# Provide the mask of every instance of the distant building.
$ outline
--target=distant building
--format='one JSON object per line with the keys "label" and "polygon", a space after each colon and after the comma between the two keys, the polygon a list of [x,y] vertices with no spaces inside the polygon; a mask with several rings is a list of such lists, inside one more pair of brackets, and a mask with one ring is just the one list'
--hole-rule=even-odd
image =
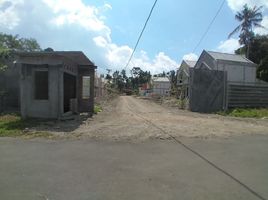
{"label": "distant building", "polygon": [[177,71],[177,85],[179,93],[179,97],[182,98],[188,98],[189,92],[189,77],[190,77],[189,73],[189,69],[194,67],[196,63],[196,61],[183,60],[178,70]]}
{"label": "distant building", "polygon": [[[15,107],[21,112],[22,117],[52,118],[54,119],[61,118],[63,114],[69,111],[76,112],[93,112],[94,106],[94,78],[96,66],[85,56],[83,52],[75,51],[55,51],[53,52],[25,52],[17,53],[16,58],[15,65],[11,67],[1,76],[5,78],[5,88],[3,88],[7,93],[7,99],[12,98],[12,104],[9,105]],[[10,102],[6,101],[6,106],[8,106]]]}
{"label": "distant building", "polygon": [[142,84],[139,88],[139,95],[142,96],[149,96],[150,95],[152,91],[151,92],[151,87],[150,83],[146,83]]}
{"label": "distant building", "polygon": [[97,100],[105,95],[105,85],[106,81],[103,77],[99,76],[96,72],[95,75],[95,91],[94,89],[95,93],[95,99],[97,99]]}
{"label": "distant building", "polygon": [[152,79],[152,86],[153,88],[152,93],[157,95],[164,96],[169,96],[170,94],[171,85],[170,80],[166,77],[156,77]]}

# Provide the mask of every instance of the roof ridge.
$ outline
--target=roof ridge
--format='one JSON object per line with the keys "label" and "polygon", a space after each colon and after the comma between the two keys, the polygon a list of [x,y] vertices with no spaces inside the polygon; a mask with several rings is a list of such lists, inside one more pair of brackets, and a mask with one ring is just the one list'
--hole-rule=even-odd
{"label": "roof ridge", "polygon": [[220,55],[233,56],[240,58],[242,58],[244,62],[254,63],[254,62],[247,58],[243,55],[239,54],[226,53],[222,52],[210,51],[204,50],[213,57],[215,58],[213,59],[220,60],[224,60],[226,59],[216,58],[215,59],[216,54]]}
{"label": "roof ridge", "polygon": [[185,60],[183,61],[194,62],[198,62],[195,60]]}
{"label": "roof ridge", "polygon": [[207,50],[207,52],[216,53],[222,54],[233,55],[239,56],[245,58],[245,57],[240,54],[230,53],[223,52],[219,52],[215,51]]}

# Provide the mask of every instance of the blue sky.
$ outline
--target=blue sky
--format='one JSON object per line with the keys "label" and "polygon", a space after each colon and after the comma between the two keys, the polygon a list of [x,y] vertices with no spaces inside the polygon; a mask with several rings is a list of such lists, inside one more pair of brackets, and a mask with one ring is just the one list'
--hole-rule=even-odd
{"label": "blue sky", "polygon": [[[43,48],[51,47],[55,50],[81,50],[92,60],[99,66],[98,73],[104,73],[106,68],[114,69],[123,69],[126,64],[150,10],[154,0],[135,0],[137,1],[108,0],[0,0],[0,31],[12,34],[18,34],[22,37],[31,37],[36,38]],[[263,5],[264,26],[268,28],[268,0],[227,0],[207,35],[195,52],[193,50],[213,17],[221,4],[223,0],[182,0],[178,1],[172,0],[158,0],[158,3],[149,22],[132,61],[129,67],[138,66],[145,70],[150,70],[153,74],[178,68],[182,59],[197,59],[203,49],[232,53],[234,49],[239,47],[237,40],[237,35],[228,40],[227,36],[238,24],[234,18],[235,13],[240,10],[245,3],[251,6],[256,5]],[[255,33],[267,34],[266,30],[255,29]]]}

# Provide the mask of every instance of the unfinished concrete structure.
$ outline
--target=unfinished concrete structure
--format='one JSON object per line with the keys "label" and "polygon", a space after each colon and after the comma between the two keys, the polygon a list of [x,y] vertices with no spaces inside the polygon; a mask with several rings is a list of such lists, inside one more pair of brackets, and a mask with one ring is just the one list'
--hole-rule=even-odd
{"label": "unfinished concrete structure", "polygon": [[240,108],[249,107],[253,108],[260,107],[268,107],[268,84],[264,82],[261,82],[256,79],[256,64],[244,57],[239,55],[208,51],[204,50],[198,60],[194,68],[190,68],[190,83],[189,81],[190,95],[190,110],[201,112],[214,112],[220,110],[225,110],[233,108]]}
{"label": "unfinished concrete structure", "polygon": [[184,60],[183,60],[178,70],[177,71],[177,88],[178,86],[179,95],[178,95],[181,99],[188,98],[189,96],[189,88],[190,68],[194,68],[196,61]]}
{"label": "unfinished concrete structure", "polygon": [[94,79],[96,66],[81,52],[77,51],[70,51],[66,52],[62,51],[56,51],[54,52],[26,52],[18,53],[15,63],[16,67],[20,72],[19,85],[19,101],[21,114],[24,118],[29,117],[60,119],[64,113],[69,111],[76,112],[89,112],[93,113],[94,107]]}
{"label": "unfinished concrete structure", "polygon": [[236,81],[238,84],[245,83],[255,83],[256,81],[256,69],[257,65],[243,56],[234,54],[224,53],[209,51],[204,50],[200,56],[195,66],[196,69],[206,69],[220,71],[226,71],[227,73],[227,81],[235,83]]}
{"label": "unfinished concrete structure", "polygon": [[95,94],[95,100],[98,101],[105,95],[106,91],[105,86],[105,82],[106,82],[105,78],[104,78],[100,76],[96,73],[95,74],[95,90],[94,88]]}

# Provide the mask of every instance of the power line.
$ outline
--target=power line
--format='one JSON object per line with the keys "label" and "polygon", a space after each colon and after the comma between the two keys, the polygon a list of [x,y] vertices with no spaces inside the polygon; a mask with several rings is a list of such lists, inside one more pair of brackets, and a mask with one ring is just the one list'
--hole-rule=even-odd
{"label": "power line", "polygon": [[220,6],[212,20],[208,26],[206,30],[202,36],[192,52],[194,53],[205,37],[210,29],[212,25],[216,19],[222,9],[225,2],[225,0],[223,0]]}
{"label": "power line", "polygon": [[155,1],[146,20],[146,21],[140,34],[134,48],[132,53],[125,67],[125,69],[127,68],[129,64],[132,59],[138,45],[145,29],[149,20],[156,5],[158,0],[155,0]]}

